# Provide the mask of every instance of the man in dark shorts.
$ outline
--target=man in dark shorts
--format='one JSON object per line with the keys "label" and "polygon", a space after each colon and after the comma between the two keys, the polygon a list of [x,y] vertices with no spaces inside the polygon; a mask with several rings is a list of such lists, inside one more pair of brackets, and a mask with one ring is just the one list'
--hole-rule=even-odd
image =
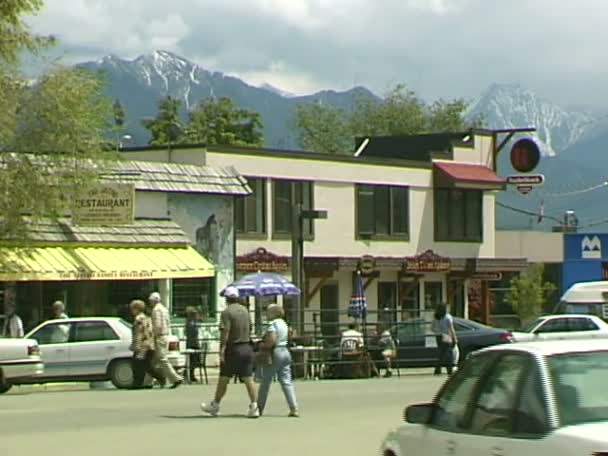
{"label": "man in dark shorts", "polygon": [[245,385],[250,401],[247,416],[251,418],[259,418],[259,412],[257,402],[257,390],[253,377],[254,352],[250,337],[251,332],[249,312],[239,300],[239,290],[233,287],[228,287],[224,292],[227,305],[226,309],[222,312],[220,322],[220,375],[216,389],[214,400],[208,403],[201,403],[201,410],[215,417],[219,414],[221,400],[225,396],[230,379],[237,375]]}

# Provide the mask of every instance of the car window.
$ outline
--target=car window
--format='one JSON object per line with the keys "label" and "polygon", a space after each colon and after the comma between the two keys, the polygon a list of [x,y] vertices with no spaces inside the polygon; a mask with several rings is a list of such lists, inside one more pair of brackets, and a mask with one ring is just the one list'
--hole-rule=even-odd
{"label": "car window", "polygon": [[117,340],[119,338],[112,328],[105,322],[101,321],[97,322],[79,322],[75,324],[74,342],[86,342],[110,340]]}
{"label": "car window", "polygon": [[50,323],[42,327],[33,333],[29,338],[36,340],[39,345],[43,345],[67,343],[69,340],[69,336],[71,324],[67,323]]}
{"label": "car window", "polygon": [[570,331],[594,331],[599,329],[597,325],[589,318],[568,318],[568,323]]}
{"label": "car window", "polygon": [[475,329],[461,323],[457,321],[454,321],[454,328],[456,332],[461,332],[472,331]]}
{"label": "car window", "polygon": [[478,398],[473,409],[471,428],[471,432],[475,433],[495,435],[507,435],[511,433],[511,418],[513,410],[518,400],[518,388],[524,373],[530,366],[532,362],[531,358],[524,354],[511,353],[503,355],[493,367],[492,371],[484,381]]}
{"label": "car window", "polygon": [[568,330],[568,323],[566,318],[555,318],[546,321],[535,331],[538,333],[567,332]]}
{"label": "car window", "polygon": [[446,430],[460,431],[466,428],[465,418],[470,400],[483,373],[493,362],[496,356],[485,354],[481,355],[479,354],[470,358],[464,365],[448,382],[435,402],[436,406],[434,414],[431,422],[433,426]]}
{"label": "car window", "polygon": [[526,325],[524,327],[522,330],[523,332],[527,332],[528,333],[533,331],[541,322],[545,321],[545,318],[539,318]]}
{"label": "car window", "polygon": [[608,351],[599,351],[601,352],[573,353],[556,355],[548,358],[548,364],[552,379],[556,405],[562,426],[608,420],[608,396],[606,392],[606,378],[608,378]]}
{"label": "car window", "polygon": [[547,409],[547,398],[542,383],[538,366],[534,361],[531,365],[531,370],[527,372],[521,391],[518,397],[518,402],[515,407],[514,416],[513,431],[516,435],[524,437],[540,437],[546,434],[549,428]]}
{"label": "car window", "polygon": [[413,321],[405,323],[398,325],[396,329],[396,333],[391,331],[392,334],[396,334],[399,341],[403,343],[422,337],[430,328],[430,323],[425,322],[423,319],[419,321]]}

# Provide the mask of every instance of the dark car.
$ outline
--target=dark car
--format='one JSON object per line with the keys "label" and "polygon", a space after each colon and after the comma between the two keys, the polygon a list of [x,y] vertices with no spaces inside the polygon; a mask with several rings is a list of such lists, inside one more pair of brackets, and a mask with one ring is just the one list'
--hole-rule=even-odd
{"label": "dark car", "polygon": [[[431,322],[420,319],[404,322],[399,322],[391,328],[391,333],[395,341],[397,348],[396,364],[400,367],[433,367],[437,361],[436,338],[431,329]],[[457,335],[461,362],[470,353],[478,349],[494,345],[513,342],[513,336],[509,330],[490,327],[470,320],[454,317],[454,324]],[[374,352],[373,341],[370,345],[370,351]],[[378,352],[373,358],[378,358]]]}

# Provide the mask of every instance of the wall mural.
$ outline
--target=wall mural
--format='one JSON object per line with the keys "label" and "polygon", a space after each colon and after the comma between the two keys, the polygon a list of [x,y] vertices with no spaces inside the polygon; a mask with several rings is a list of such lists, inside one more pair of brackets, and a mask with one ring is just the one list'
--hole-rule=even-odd
{"label": "wall mural", "polygon": [[[234,246],[233,201],[232,196],[174,194],[169,197],[169,208],[172,220],[178,223],[190,238],[195,249],[200,253],[216,267],[216,283],[218,293],[234,280],[234,259],[235,255]],[[223,299],[217,299],[218,310],[222,309]]]}

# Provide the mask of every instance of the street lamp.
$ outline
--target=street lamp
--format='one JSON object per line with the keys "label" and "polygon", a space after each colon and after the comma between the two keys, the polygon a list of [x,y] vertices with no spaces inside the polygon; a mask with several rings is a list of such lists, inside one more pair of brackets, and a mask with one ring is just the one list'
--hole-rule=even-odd
{"label": "street lamp", "polygon": [[304,330],[304,307],[301,299],[305,298],[304,281],[304,220],[327,219],[327,210],[304,210],[301,203],[295,203],[292,206],[292,282],[302,290],[302,294],[293,298],[294,318],[294,325],[298,330],[301,335]]}

